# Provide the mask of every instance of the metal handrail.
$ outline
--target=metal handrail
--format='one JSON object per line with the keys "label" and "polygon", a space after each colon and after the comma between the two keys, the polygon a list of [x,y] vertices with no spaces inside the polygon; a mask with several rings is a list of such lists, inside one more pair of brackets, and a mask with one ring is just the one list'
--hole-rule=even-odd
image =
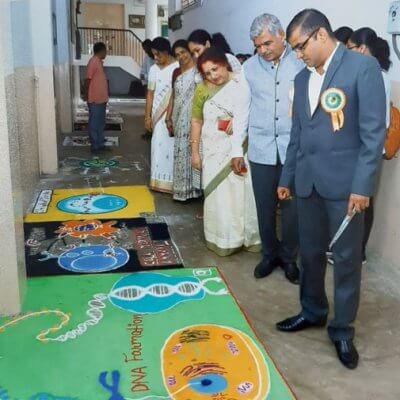
{"label": "metal handrail", "polygon": [[78,27],[78,29],[91,30],[95,30],[100,29],[98,30],[113,31],[119,31],[128,32],[134,36],[141,44],[142,42],[142,40],[132,31],[128,29],[108,28],[90,27]]}
{"label": "metal handrail", "polygon": [[130,30],[126,29],[99,28],[89,27],[78,27],[80,34],[81,50],[82,54],[92,54],[93,46],[97,41],[101,41],[105,43],[107,47],[107,52],[109,55],[128,56],[132,57],[141,67],[144,57],[144,51],[142,47],[142,42],[140,38]]}

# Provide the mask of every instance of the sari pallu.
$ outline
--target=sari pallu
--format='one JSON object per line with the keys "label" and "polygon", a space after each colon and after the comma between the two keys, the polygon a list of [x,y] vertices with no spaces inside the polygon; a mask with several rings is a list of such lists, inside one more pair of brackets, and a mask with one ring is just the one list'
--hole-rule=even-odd
{"label": "sari pallu", "polygon": [[173,63],[161,69],[157,65],[153,65],[150,70],[149,77],[148,89],[154,91],[152,113],[153,131],[151,145],[151,169],[150,188],[157,191],[163,192],[172,193],[173,177],[173,160],[174,138],[170,136],[165,121],[165,116],[172,91],[172,73],[179,63]]}
{"label": "sari pallu", "polygon": [[176,78],[174,86],[174,104],[172,116],[174,135],[175,139],[174,150],[174,162],[173,197],[175,200],[184,201],[191,198],[196,198],[202,196],[202,191],[198,188],[194,187],[194,172],[191,165],[191,155],[189,141],[191,114],[193,97],[196,85],[195,82],[195,67],[182,73]]}
{"label": "sari pallu", "polygon": [[[218,129],[219,121],[233,119],[233,130],[246,131],[249,97],[248,89],[240,78],[233,79],[229,82],[212,97],[204,103],[203,112],[203,125],[201,137],[203,156],[202,164],[203,170],[202,177],[205,197],[204,208],[204,230],[207,247],[221,256],[227,256],[243,248],[252,251],[260,251],[260,241],[255,203],[251,179],[250,170],[243,176],[235,175],[230,168],[232,156],[232,143],[233,137],[222,130]],[[238,123],[235,126],[235,118]]]}

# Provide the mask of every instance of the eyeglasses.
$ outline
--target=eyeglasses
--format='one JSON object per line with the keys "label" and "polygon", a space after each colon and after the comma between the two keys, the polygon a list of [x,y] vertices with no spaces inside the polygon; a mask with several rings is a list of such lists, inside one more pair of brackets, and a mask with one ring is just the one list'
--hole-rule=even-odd
{"label": "eyeglasses", "polygon": [[310,34],[304,42],[295,46],[296,47],[292,47],[292,50],[296,52],[297,53],[303,53],[308,44],[309,40],[319,31],[320,27],[318,27],[310,33]]}

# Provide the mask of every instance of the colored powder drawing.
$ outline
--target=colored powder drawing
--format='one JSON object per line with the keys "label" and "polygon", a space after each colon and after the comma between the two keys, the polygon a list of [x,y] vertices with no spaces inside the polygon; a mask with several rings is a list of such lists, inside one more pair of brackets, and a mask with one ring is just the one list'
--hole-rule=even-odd
{"label": "colored powder drawing", "polygon": [[[126,224],[121,223],[121,227],[113,227],[118,221],[102,222],[98,220],[89,220],[85,221],[66,221],[53,232],[57,235],[54,240],[47,240],[45,228],[33,227],[30,231],[29,237],[26,241],[26,245],[29,249],[29,256],[40,253],[43,257],[37,261],[43,262],[53,258],[57,259],[59,267],[72,272],[89,273],[96,273],[114,270],[123,266],[129,261],[130,257],[128,251],[124,247],[128,248],[132,248],[129,231],[122,231]],[[125,247],[118,246],[123,235],[127,240],[127,245]],[[87,238],[90,238],[90,242],[86,244]]]}
{"label": "colored powder drawing", "polygon": [[[78,398],[64,397],[56,396],[46,393],[40,393],[30,397],[29,400],[78,400]],[[0,387],[0,400],[15,400],[10,397],[9,398],[8,392]]]}
{"label": "colored powder drawing", "polygon": [[80,247],[68,250],[60,255],[58,258],[58,265],[63,269],[74,272],[89,273],[98,273],[117,269],[125,265],[129,259],[129,254],[125,249],[106,245],[90,245],[86,246],[82,245]]}
{"label": "colored powder drawing", "polygon": [[61,237],[68,236],[73,237],[81,239],[85,239],[90,236],[95,237],[99,237],[110,238],[114,236],[119,233],[120,229],[113,226],[118,222],[116,221],[112,221],[102,222],[98,220],[87,220],[83,221],[70,221],[62,222],[62,225],[54,232],[58,234],[58,238],[63,238]]}
{"label": "colored powder drawing", "polygon": [[[189,298],[193,293],[193,278],[208,289],[200,301],[182,302],[166,311],[144,316],[128,310],[106,306],[113,287],[128,275],[66,276],[58,278],[37,278],[28,281],[28,296],[22,310],[39,309],[45,305],[54,305],[74,313],[69,322],[75,329],[69,329],[78,340],[66,339],[68,346],[42,346],[42,342],[28,339],[38,334],[43,318],[51,322],[51,317],[37,317],[31,322],[15,324],[18,329],[3,329],[6,333],[0,334],[1,357],[0,373],[13,400],[31,400],[32,393],[64,393],[80,399],[143,400],[291,400],[295,398],[267,353],[260,343],[231,295],[213,296],[223,288],[228,293],[225,283],[206,279],[221,278],[216,269],[210,268],[206,270],[180,269],[168,271],[168,278],[179,278],[188,285]],[[169,282],[173,289],[163,287],[165,281],[158,276],[151,280],[158,288],[151,289],[145,285],[146,289],[166,297],[186,293],[173,282]],[[93,322],[86,324],[86,329],[80,336],[76,329],[81,325],[80,321],[92,320],[83,316],[88,308],[99,309],[94,313]],[[68,325],[60,332],[47,335],[46,339],[52,338],[61,343],[61,333],[66,332]],[[82,306],[88,300],[97,300],[94,293],[103,293],[99,299],[85,310]],[[10,370],[9,365],[18,367],[18,376]],[[108,371],[101,383],[99,375],[101,371]],[[31,364],[21,363],[28,355]],[[57,368],[53,368],[57,353]],[[1,318],[0,325],[8,322]],[[30,384],[20,386],[21,381]],[[143,272],[135,275],[144,275],[149,273]]]}
{"label": "colored powder drawing", "polygon": [[[127,219],[137,217],[142,213],[153,213],[155,209],[152,195],[147,187],[138,185],[140,186],[122,186],[100,187],[61,189],[56,189],[52,191],[46,190],[42,190],[39,194],[35,206],[32,211],[26,215],[24,222],[28,223],[37,222],[66,221],[84,219],[89,215],[97,214],[90,218],[103,219]],[[98,180],[97,185],[102,184]]]}
{"label": "colored powder drawing", "polygon": [[41,332],[35,337],[43,343],[52,341],[65,342],[65,341],[75,339],[86,332],[89,326],[94,326],[98,324],[103,317],[102,309],[106,307],[106,305],[103,301],[107,299],[107,295],[101,294],[96,294],[88,304],[89,308],[86,313],[90,318],[86,321],[80,324],[74,329],[54,338],[49,338],[46,336],[50,333],[54,333],[64,327],[69,321],[70,317],[69,315],[58,310],[46,310],[39,312],[28,313],[22,316],[13,319],[0,327],[0,333],[5,331],[5,329],[18,323],[28,318],[37,317],[41,315],[55,314],[63,318],[61,324],[55,326],[47,330]]}
{"label": "colored powder drawing", "polygon": [[62,200],[57,203],[57,208],[63,212],[75,214],[104,214],[118,211],[126,207],[128,203],[126,199],[120,196],[100,193],[89,193],[91,194],[73,196]]}
{"label": "colored powder drawing", "polygon": [[111,383],[110,385],[107,381],[107,372],[102,372],[99,377],[99,382],[102,387],[109,392],[110,392],[111,396],[108,400],[124,400],[124,397],[119,393],[120,373],[117,371],[112,371],[111,376]]}
{"label": "colored powder drawing", "polygon": [[54,333],[62,329],[66,325],[69,323],[70,315],[59,310],[44,310],[42,311],[27,313],[21,316],[15,318],[4,324],[0,326],[0,333],[4,332],[6,328],[17,324],[22,321],[27,319],[44,315],[49,315],[54,314],[62,320],[59,324],[52,327],[46,330],[41,331],[36,337],[36,339],[44,343],[52,340],[46,337],[50,333]]}
{"label": "colored powder drawing", "polygon": [[194,277],[176,278],[161,274],[147,273],[130,274],[116,282],[108,296],[104,294],[95,294],[88,304],[89,308],[86,313],[91,318],[80,324],[76,328],[54,338],[46,337],[51,333],[55,333],[69,323],[70,315],[58,310],[46,310],[24,314],[11,320],[0,327],[1,334],[5,329],[27,319],[44,315],[54,314],[61,318],[61,323],[39,333],[36,337],[42,343],[53,341],[63,342],[75,339],[85,333],[89,327],[97,325],[103,318],[103,310],[106,306],[105,300],[109,299],[111,304],[128,312],[141,313],[158,313],[174,307],[182,302],[190,300],[202,300],[206,294],[213,295],[225,295],[229,292],[224,288],[214,292],[204,286],[210,282],[222,283],[221,277],[209,278],[202,281]]}
{"label": "colored powder drawing", "polygon": [[164,384],[173,400],[178,389],[184,399],[201,400],[206,397],[214,399],[214,394],[219,393],[221,398],[236,399],[239,394],[242,400],[266,399],[270,389],[270,376],[268,367],[262,353],[256,344],[249,336],[234,328],[218,325],[205,324],[185,327],[173,333],[166,341],[161,353]]}
{"label": "colored powder drawing", "polygon": [[110,302],[117,307],[130,312],[142,314],[151,314],[165,311],[174,307],[180,303],[192,300],[202,300],[206,294],[219,296],[229,294],[224,287],[214,292],[205,286],[210,282],[222,283],[221,278],[216,277],[206,279],[202,281],[195,277],[189,277],[179,278],[157,273],[140,273],[127,276],[119,280],[113,287],[109,295]]}
{"label": "colored powder drawing", "polygon": [[90,159],[74,157],[68,157],[61,161],[61,170],[63,174],[73,174],[88,175],[92,174],[97,175],[111,175],[113,170],[122,171],[143,171],[144,169],[142,162],[138,161],[133,161],[124,159],[120,156],[115,156],[108,159],[101,159],[97,157],[94,157]]}

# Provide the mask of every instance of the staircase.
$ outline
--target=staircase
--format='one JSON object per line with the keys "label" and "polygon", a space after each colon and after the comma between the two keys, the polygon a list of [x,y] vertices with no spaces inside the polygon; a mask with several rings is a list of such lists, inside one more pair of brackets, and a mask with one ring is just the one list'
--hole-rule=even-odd
{"label": "staircase", "polygon": [[142,48],[142,42],[139,37],[134,34],[131,30],[121,29],[96,28],[84,27],[80,27],[79,30],[81,42],[81,53],[84,55],[91,55],[93,52],[93,45],[97,42],[102,42],[106,44],[107,48],[107,52],[109,56],[123,56],[130,57],[140,66],[143,64],[144,52]]}
{"label": "staircase", "polygon": [[132,31],[124,29],[94,28],[88,27],[78,27],[80,47],[80,58],[75,60],[74,64],[80,67],[81,73],[81,83],[83,79],[82,75],[89,60],[93,54],[93,47],[96,42],[104,42],[107,48],[107,56],[104,63],[109,80],[110,90],[110,94],[117,96],[129,93],[132,84],[138,83],[140,76],[140,71],[145,54],[142,48],[142,41]]}

